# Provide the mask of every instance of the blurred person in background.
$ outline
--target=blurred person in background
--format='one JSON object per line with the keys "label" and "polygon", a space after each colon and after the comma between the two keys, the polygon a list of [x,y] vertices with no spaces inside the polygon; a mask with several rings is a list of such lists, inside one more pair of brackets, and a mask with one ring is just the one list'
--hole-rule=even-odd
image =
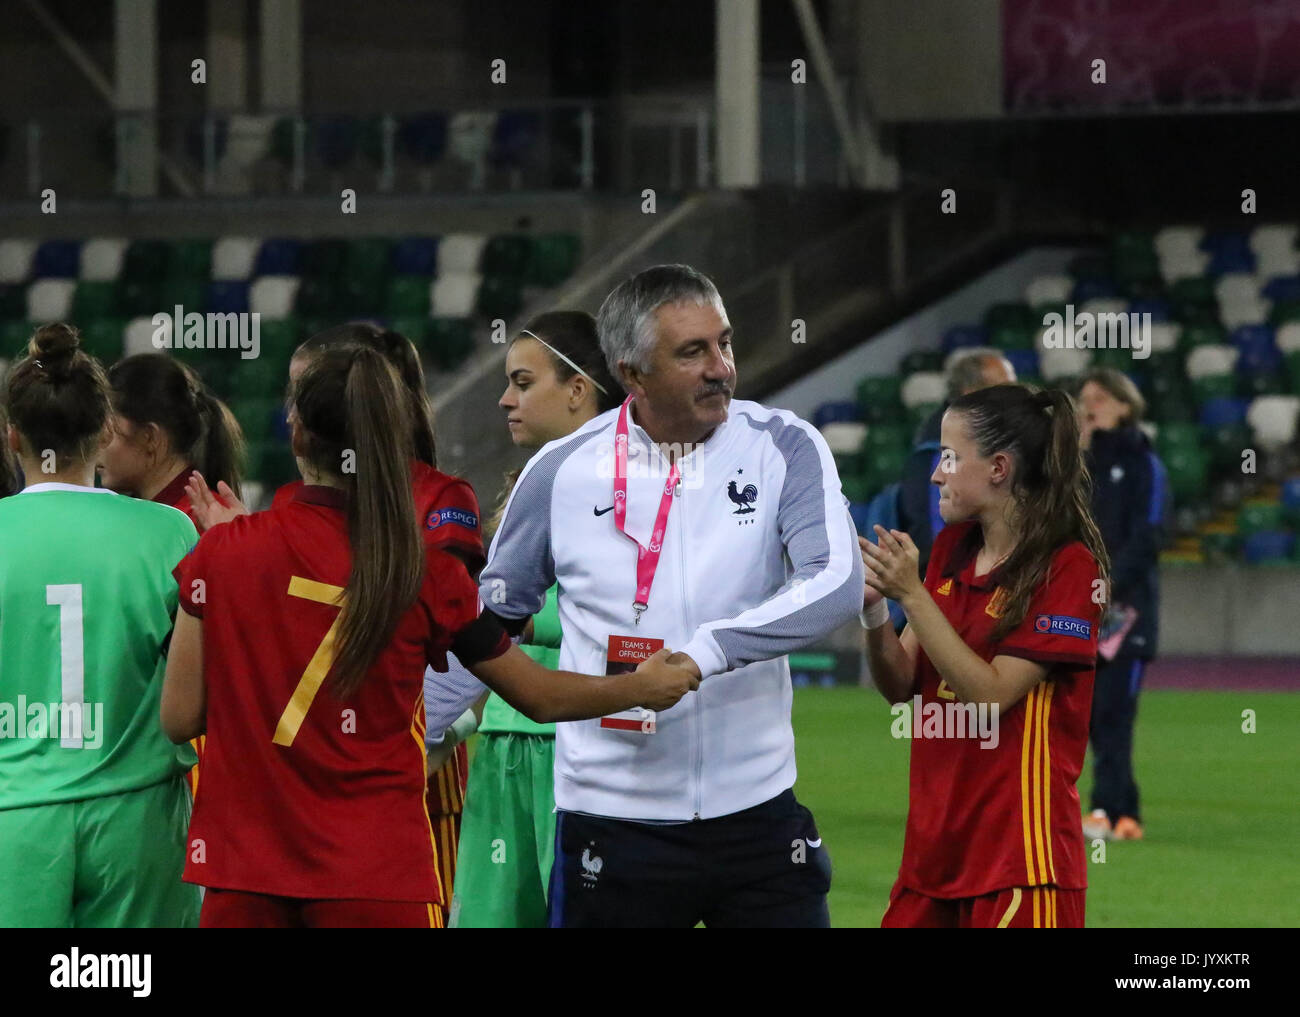
{"label": "blurred person in background", "polygon": [[[6,497],[13,494],[22,489],[23,484],[21,474],[16,459],[6,443],[2,443],[0,447],[0,498]],[[7,419],[2,407],[0,407],[0,434],[7,431]]]}
{"label": "blurred person in background", "polygon": [[[460,864],[450,926],[470,928],[544,928],[547,923],[547,890],[554,853],[555,826],[554,771],[555,725],[535,723],[493,693],[482,710],[478,744],[469,775],[459,853]],[[531,452],[573,433],[596,416],[620,405],[625,393],[610,374],[598,339],[595,318],[583,311],[552,311],[533,318],[512,342],[506,360],[507,387],[499,402],[514,444]],[[544,666],[558,668],[561,635],[555,585],[550,586],[543,607],[523,634],[520,649]],[[499,510],[488,531],[495,532],[520,471],[508,473]]]}
{"label": "blurred person in background", "polygon": [[904,468],[898,502],[899,528],[911,536],[920,554],[919,566],[921,575],[925,574],[934,537],[943,527],[944,523],[939,513],[939,487],[930,482],[940,457],[940,427],[944,412],[959,397],[990,386],[1016,382],[1015,369],[1000,351],[991,347],[977,347],[956,352],[945,367],[946,401],[917,431],[912,452]]}
{"label": "blurred person in background", "polygon": [[1133,732],[1143,672],[1156,653],[1158,629],[1158,553],[1168,529],[1168,487],[1165,469],[1139,425],[1146,405],[1134,382],[1114,368],[1095,368],[1082,375],[1078,390],[1081,442],[1093,482],[1091,507],[1113,566],[1108,605],[1100,636],[1090,738],[1094,756],[1094,778],[1090,815],[1083,820],[1086,838],[1143,839],[1138,792],[1132,765]]}

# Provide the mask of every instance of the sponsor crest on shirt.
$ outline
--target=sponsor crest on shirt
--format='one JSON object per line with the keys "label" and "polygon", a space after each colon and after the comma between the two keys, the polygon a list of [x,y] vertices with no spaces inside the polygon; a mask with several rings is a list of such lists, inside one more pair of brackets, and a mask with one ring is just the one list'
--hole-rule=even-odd
{"label": "sponsor crest on shirt", "polygon": [[1091,625],[1087,620],[1069,616],[1039,614],[1035,619],[1035,630],[1040,633],[1062,635],[1081,639],[1086,641],[1091,639]]}
{"label": "sponsor crest on shirt", "polygon": [[1007,599],[1004,588],[998,586],[985,608],[985,613],[992,618],[1000,618]]}
{"label": "sponsor crest on shirt", "polygon": [[432,530],[448,524],[458,525],[475,532],[478,528],[478,519],[477,515],[466,510],[454,508],[432,509],[426,518],[426,529]]}
{"label": "sponsor crest on shirt", "polygon": [[952,588],[952,579],[947,579],[937,588],[936,593],[939,595],[947,596],[951,594]]}

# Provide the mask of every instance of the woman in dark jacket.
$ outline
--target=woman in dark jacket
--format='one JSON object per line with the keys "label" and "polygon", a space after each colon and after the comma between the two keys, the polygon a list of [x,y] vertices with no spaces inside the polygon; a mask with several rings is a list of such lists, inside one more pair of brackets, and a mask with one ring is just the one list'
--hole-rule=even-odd
{"label": "woman in dark jacket", "polygon": [[1086,838],[1142,839],[1138,788],[1132,772],[1132,746],[1138,696],[1145,667],[1156,654],[1158,630],[1158,554],[1168,527],[1168,485],[1165,469],[1138,424],[1146,408],[1142,396],[1129,377],[1111,368],[1096,368],[1083,375],[1078,392],[1082,438],[1093,483],[1092,510],[1111,560],[1111,590],[1099,642],[1090,736],[1094,757],[1094,780],[1090,816],[1083,819]]}

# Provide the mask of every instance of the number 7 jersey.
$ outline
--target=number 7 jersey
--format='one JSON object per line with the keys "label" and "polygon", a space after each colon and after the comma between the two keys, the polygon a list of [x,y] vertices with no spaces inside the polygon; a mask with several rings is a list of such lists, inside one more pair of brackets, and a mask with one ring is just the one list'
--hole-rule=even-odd
{"label": "number 7 jersey", "polygon": [[328,487],[302,486],[267,510],[212,528],[176,570],[183,610],[202,619],[207,733],[202,793],[196,798],[184,879],[210,887],[309,899],[358,899],[433,902],[441,900],[430,825],[425,807],[424,668],[451,648],[467,665],[498,656],[512,645],[492,615],[481,615],[477,590],[460,561],[440,549],[426,548],[427,567],[421,590],[353,697],[341,701],[325,679],[332,661],[341,594],[351,569],[343,492]]}
{"label": "number 7 jersey", "polygon": [[78,485],[43,483],[0,501],[0,809],[50,804],[143,789],[180,775],[195,761],[191,748],[173,746],[160,730],[159,707],[166,646],[172,630],[178,595],[172,569],[198,540],[194,526],[183,513],[169,507]]}

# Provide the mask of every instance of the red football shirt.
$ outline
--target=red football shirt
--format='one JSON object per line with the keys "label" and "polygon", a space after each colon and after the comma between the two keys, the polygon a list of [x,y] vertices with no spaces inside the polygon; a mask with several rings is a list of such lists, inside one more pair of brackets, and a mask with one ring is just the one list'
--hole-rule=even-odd
{"label": "red football shirt", "polygon": [[327,682],[310,691],[311,666],[340,612],[330,601],[347,582],[350,566],[343,493],[330,487],[302,486],[276,506],[209,530],[176,570],[182,608],[203,621],[208,743],[204,761],[203,796],[196,798],[184,879],[206,886],[302,898],[441,901],[429,818],[425,809],[424,668],[451,648],[466,663],[494,658],[509,649],[510,641],[491,615],[481,615],[477,591],[462,562],[439,548],[427,548],[427,571],[417,600],[406,613],[357,694],[345,701],[335,698]]}
{"label": "red football shirt", "polygon": [[[472,487],[467,481],[441,472],[419,461],[412,461],[412,477],[417,511],[426,545],[457,552],[473,574],[482,568],[486,560],[483,546],[479,505]],[[285,485],[277,490],[273,498],[272,507],[285,503],[304,484],[299,480]]]}
{"label": "red football shirt", "polygon": [[[1048,676],[1000,718],[996,748],[984,748],[978,737],[914,737],[911,748],[909,812],[899,882],[905,887],[939,898],[972,897],[1012,887],[1053,884],[1064,889],[1086,888],[1086,863],[1076,782],[1084,762],[1090,719],[1100,606],[1094,602],[1095,559],[1081,542],[1073,542],[1054,553],[1047,578],[1033,596],[1023,622],[996,645],[990,639],[997,620],[997,572],[978,577],[973,573],[983,534],[975,522],[944,527],[935,541],[924,585],[963,640],[986,662],[1001,654],[1039,662],[1048,668]],[[930,703],[956,710],[956,699],[923,650],[918,651],[915,693],[920,695],[923,718]]]}
{"label": "red football shirt", "polygon": [[193,514],[190,499],[186,490],[187,481],[194,470],[194,466],[186,466],[172,481],[154,496],[151,501],[168,505],[185,513],[198,529],[198,523]]}

